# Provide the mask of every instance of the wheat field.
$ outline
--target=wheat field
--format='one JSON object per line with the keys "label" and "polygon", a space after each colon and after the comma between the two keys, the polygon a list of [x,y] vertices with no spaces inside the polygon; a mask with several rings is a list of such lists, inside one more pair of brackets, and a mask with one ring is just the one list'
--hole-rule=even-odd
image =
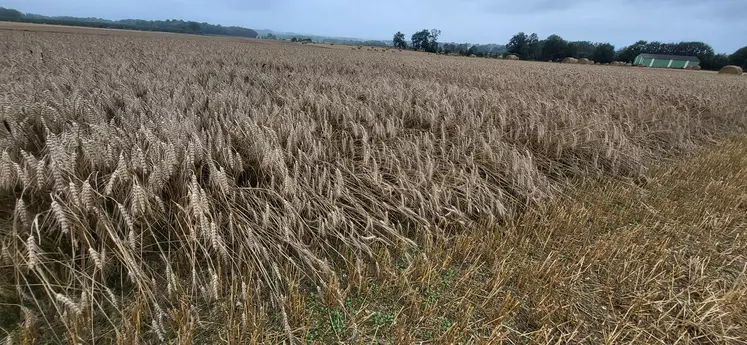
{"label": "wheat field", "polygon": [[747,293],[745,228],[747,140],[740,136],[747,126],[747,79],[709,73],[461,58],[388,50],[377,51],[253,40],[175,35],[21,31],[0,29],[0,245],[0,338],[9,343],[197,343],[473,343],[698,343],[736,344],[747,339]]}

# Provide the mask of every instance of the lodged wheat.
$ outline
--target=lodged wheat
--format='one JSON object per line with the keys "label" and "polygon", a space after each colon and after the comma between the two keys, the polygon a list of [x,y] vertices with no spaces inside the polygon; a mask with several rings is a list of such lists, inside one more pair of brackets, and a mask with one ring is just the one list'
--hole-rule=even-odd
{"label": "lodged wheat", "polygon": [[[122,337],[129,336],[131,315],[146,318],[153,332],[134,333],[153,342],[178,341],[166,338],[181,332],[178,322],[202,326],[195,315],[222,317],[226,325],[244,324],[246,329],[266,326],[249,318],[249,313],[273,305],[280,330],[290,338],[299,337],[299,322],[285,305],[292,299],[289,286],[300,283],[333,290],[342,263],[360,271],[373,266],[380,276],[392,275],[395,252],[407,248],[431,248],[438,238],[513,223],[545,201],[562,196],[572,182],[605,176],[645,184],[649,162],[681,154],[747,127],[747,82],[742,78],[721,78],[712,74],[636,69],[605,69],[573,64],[538,64],[417,54],[368,55],[365,51],[226,39],[143,34],[117,36],[1,30],[0,63],[0,117],[11,130],[0,132],[0,209],[13,222],[0,223],[3,262],[13,262],[1,282],[18,287],[18,301],[44,300],[64,307],[54,312],[79,315],[90,307],[95,315],[118,314],[108,320]],[[54,52],[42,61],[27,61],[30,45]],[[85,290],[80,306],[58,291],[62,287],[76,295]],[[81,330],[80,324],[69,318],[62,321],[69,332]],[[406,271],[426,278],[430,273],[413,264]],[[243,310],[233,310],[232,294],[240,295]],[[427,292],[409,289],[406,298],[416,300]],[[204,309],[196,305],[199,292],[204,294]],[[143,340],[126,338],[124,344]]]}

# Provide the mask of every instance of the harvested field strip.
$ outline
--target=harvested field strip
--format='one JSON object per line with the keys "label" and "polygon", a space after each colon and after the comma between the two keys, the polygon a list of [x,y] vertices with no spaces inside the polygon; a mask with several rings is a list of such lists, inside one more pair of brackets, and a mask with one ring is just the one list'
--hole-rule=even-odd
{"label": "harvested field strip", "polygon": [[[299,332],[305,339],[323,343],[359,339],[366,343],[504,343],[680,344],[702,343],[737,344],[747,338],[747,197],[747,137],[740,137],[706,150],[682,162],[656,167],[646,187],[608,179],[586,183],[563,199],[551,201],[506,226],[478,227],[469,232],[438,239],[420,250],[378,257],[397,257],[375,269],[345,268],[345,280],[337,289],[344,292],[330,301],[311,288],[293,290],[287,308],[301,314],[292,316],[304,330]],[[340,329],[327,317],[330,312],[343,322]]]}

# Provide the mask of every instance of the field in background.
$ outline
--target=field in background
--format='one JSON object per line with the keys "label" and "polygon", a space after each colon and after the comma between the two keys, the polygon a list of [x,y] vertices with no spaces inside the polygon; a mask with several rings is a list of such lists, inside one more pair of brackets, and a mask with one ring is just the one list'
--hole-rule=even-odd
{"label": "field in background", "polygon": [[132,29],[124,29],[102,28],[59,25],[0,21],[0,30],[5,31],[18,31],[31,33],[35,32],[58,33],[70,33],[92,35],[115,36],[152,37],[167,37],[176,38],[180,37],[199,40],[200,39],[205,39],[214,40],[216,39],[242,41],[250,41],[257,42],[262,40],[235,36],[224,36],[202,35],[187,34],[171,32],[143,31]]}
{"label": "field in background", "polygon": [[83,28],[79,33],[0,30],[0,152],[0,329],[12,342],[229,343],[451,343],[737,343],[747,337],[747,244],[745,237],[747,142],[741,135],[747,124],[747,79],[697,72],[474,59],[402,52],[336,49],[278,42],[151,33],[101,36]]}

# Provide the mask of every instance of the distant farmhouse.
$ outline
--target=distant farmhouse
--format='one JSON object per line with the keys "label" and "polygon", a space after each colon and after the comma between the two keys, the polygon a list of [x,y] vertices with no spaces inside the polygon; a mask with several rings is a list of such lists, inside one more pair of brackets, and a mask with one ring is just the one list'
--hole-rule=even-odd
{"label": "distant farmhouse", "polygon": [[696,57],[692,56],[664,55],[660,54],[649,54],[643,53],[636,57],[633,63],[635,65],[647,67],[670,68],[676,68],[681,69],[690,68],[694,68],[700,64],[700,60]]}

